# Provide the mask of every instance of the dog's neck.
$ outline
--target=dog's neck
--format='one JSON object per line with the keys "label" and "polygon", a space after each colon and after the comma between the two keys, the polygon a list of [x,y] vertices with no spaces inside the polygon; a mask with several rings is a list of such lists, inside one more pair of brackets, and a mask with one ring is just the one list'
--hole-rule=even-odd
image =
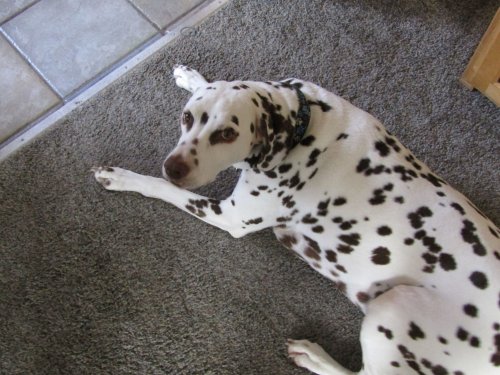
{"label": "dog's neck", "polygon": [[296,119],[295,123],[293,139],[293,144],[292,148],[296,146],[300,142],[304,136],[307,130],[310,121],[311,111],[310,107],[304,94],[296,84],[294,88],[296,92],[299,103],[299,107],[297,111]]}
{"label": "dog's neck", "polygon": [[256,93],[258,97],[259,105],[256,117],[255,144],[250,155],[241,163],[234,166],[243,169],[251,169],[259,171],[268,171],[280,164],[292,149],[299,144],[306,133],[310,119],[311,111],[306,97],[298,85],[293,85],[288,82],[267,82],[257,89]]}

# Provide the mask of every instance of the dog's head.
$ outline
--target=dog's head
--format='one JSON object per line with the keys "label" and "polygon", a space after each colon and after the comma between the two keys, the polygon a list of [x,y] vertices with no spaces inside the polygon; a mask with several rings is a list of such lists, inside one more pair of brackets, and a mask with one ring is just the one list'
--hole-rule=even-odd
{"label": "dog's head", "polygon": [[176,148],[168,155],[163,166],[163,174],[166,179],[183,188],[197,188],[213,180],[219,172],[233,165],[239,167],[243,166],[263,170],[269,170],[285,157],[293,142],[294,130],[291,117],[282,115],[288,107],[286,102],[277,104],[269,92],[257,87],[249,87],[250,83],[217,81],[197,89],[184,108],[180,118],[182,133]]}

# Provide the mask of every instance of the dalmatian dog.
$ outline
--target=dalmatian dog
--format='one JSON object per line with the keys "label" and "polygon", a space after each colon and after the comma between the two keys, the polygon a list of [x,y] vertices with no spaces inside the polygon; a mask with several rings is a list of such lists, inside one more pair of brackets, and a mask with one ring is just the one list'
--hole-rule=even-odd
{"label": "dalmatian dog", "polygon": [[[312,83],[293,78],[278,82],[226,81],[207,82],[201,74],[185,66],[175,66],[175,83],[193,94],[181,114],[182,134],[177,145],[163,163],[163,178],[148,177],[115,167],[94,168],[95,177],[107,190],[135,192],[165,201],[237,237],[272,226],[279,241],[330,280],[365,313],[360,338],[363,354],[362,375],[428,374],[441,375],[500,374],[500,231],[469,200],[432,172],[373,117],[330,92]],[[320,375],[354,374],[335,362],[319,345],[304,340],[288,340],[288,354],[297,365]],[[211,199],[189,191],[213,180],[218,173],[231,165],[242,172],[232,194],[225,200]]]}

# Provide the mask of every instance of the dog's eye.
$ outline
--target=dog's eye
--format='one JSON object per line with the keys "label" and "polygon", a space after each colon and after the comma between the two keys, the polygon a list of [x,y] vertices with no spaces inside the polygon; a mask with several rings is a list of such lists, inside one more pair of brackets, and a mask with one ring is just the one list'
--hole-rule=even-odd
{"label": "dog's eye", "polygon": [[227,128],[223,130],[221,136],[225,141],[229,141],[234,139],[237,134],[235,130],[232,128]]}
{"label": "dog's eye", "polygon": [[209,138],[210,144],[225,143],[230,143],[234,141],[239,135],[239,133],[234,129],[229,127],[222,130],[217,130],[212,133]]}
{"label": "dog's eye", "polygon": [[185,128],[189,131],[191,128],[193,124],[193,120],[194,120],[192,115],[189,111],[182,113],[182,123],[187,127]]}

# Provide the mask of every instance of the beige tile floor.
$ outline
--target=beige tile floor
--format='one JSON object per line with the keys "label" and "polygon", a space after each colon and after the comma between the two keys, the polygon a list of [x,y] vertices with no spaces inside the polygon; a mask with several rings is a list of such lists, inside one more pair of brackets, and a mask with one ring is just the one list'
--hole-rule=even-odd
{"label": "beige tile floor", "polygon": [[[0,0],[0,149],[45,117],[64,106],[72,99],[84,92],[122,63],[132,58],[148,45],[168,34],[169,28],[196,12],[200,12],[212,0],[86,0]],[[225,1],[219,1],[219,6]]]}

